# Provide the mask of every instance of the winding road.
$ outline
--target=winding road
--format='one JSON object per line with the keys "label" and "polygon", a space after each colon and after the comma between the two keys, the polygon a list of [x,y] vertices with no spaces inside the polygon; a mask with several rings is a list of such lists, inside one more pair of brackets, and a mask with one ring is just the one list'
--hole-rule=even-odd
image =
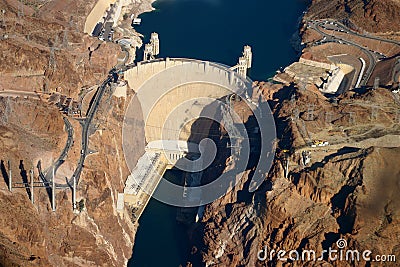
{"label": "winding road", "polygon": [[308,22],[308,27],[314,30],[323,36],[323,39],[318,43],[324,43],[333,42],[347,45],[351,45],[356,47],[360,49],[368,58],[369,62],[368,67],[365,71],[362,77],[360,84],[362,86],[366,86],[378,61],[380,60],[380,56],[376,53],[372,52],[365,47],[360,45],[355,42],[351,41],[332,35],[328,34],[320,29],[328,25],[332,27],[337,27],[337,30],[344,32],[351,35],[355,35],[363,37],[366,37],[362,35],[355,34],[348,29],[344,26],[339,24],[333,25],[326,22],[316,21]]}
{"label": "winding road", "polygon": [[[80,175],[84,166],[85,158],[89,153],[88,149],[89,137],[89,128],[95,115],[105,91],[112,81],[113,80],[112,75],[120,70],[119,69],[113,68],[110,72],[109,76],[99,87],[92,101],[87,114],[86,118],[81,120],[82,128],[81,153],[77,166],[71,178],[64,183],[65,184],[56,183],[56,188],[66,188],[71,187],[75,176],[77,182],[79,181]],[[57,161],[53,165],[47,169],[46,174],[43,174],[41,166],[41,162],[38,163],[39,174],[44,183],[48,183],[52,181],[53,177],[53,171],[56,172],[58,168],[62,165],[73,143],[73,128],[67,118],[63,118],[68,132],[68,137],[66,145]]]}
{"label": "winding road", "polygon": [[361,34],[354,31],[348,28],[341,23],[336,21],[328,20],[322,21],[319,20],[315,21],[309,21],[307,24],[308,27],[314,30],[323,36],[323,39],[316,43],[315,45],[321,44],[327,42],[334,42],[354,46],[360,49],[368,58],[369,62],[368,67],[364,73],[361,79],[360,86],[366,86],[374,70],[376,63],[386,56],[381,53],[373,51],[355,42],[338,37],[333,34],[329,34],[322,30],[323,29],[330,31],[342,33],[359,37],[393,44],[400,46],[400,42],[395,41],[382,38],[374,36]]}
{"label": "winding road", "polygon": [[81,155],[79,160],[78,165],[73,175],[67,184],[61,185],[56,185],[62,187],[70,187],[68,186],[73,183],[74,176],[76,178],[76,182],[78,183],[84,164],[85,159],[88,154],[89,132],[89,128],[96,112],[100,103],[101,99],[104,94],[107,87],[112,81],[112,77],[108,77],[101,85],[98,89],[95,95],[91,105],[87,113],[86,119],[82,123],[82,132]]}
{"label": "winding road", "polygon": [[[71,178],[70,179],[66,178],[66,183],[61,184],[56,182],[56,188],[69,188],[73,183],[74,178],[76,178],[76,182],[78,183],[84,164],[86,157],[90,152],[88,148],[90,135],[89,130],[94,117],[99,106],[102,98],[106,90],[117,76],[118,72],[123,71],[127,68],[125,66],[130,56],[128,50],[121,45],[122,50],[126,55],[123,62],[119,63],[110,70],[107,78],[98,88],[95,95],[92,100],[85,119],[78,119],[82,126],[81,154],[75,170]],[[46,174],[43,173],[40,160],[37,166],[39,173],[39,175],[43,182],[49,184],[52,180],[53,173],[56,173],[57,169],[63,164],[68,153],[74,142],[73,139],[73,128],[68,119],[64,117],[64,122],[68,133],[68,137],[65,148],[63,150],[57,161],[47,169]]]}
{"label": "winding road", "polygon": [[42,180],[47,183],[51,181],[52,179],[52,174],[56,172],[60,166],[64,163],[66,157],[67,157],[68,153],[72,146],[74,142],[73,140],[74,130],[71,124],[68,119],[68,118],[64,117],[63,119],[65,124],[66,129],[68,133],[68,136],[66,144],[62,152],[57,160],[53,165],[49,167],[45,174],[43,174],[41,166],[41,162],[39,161],[38,165],[39,175]]}

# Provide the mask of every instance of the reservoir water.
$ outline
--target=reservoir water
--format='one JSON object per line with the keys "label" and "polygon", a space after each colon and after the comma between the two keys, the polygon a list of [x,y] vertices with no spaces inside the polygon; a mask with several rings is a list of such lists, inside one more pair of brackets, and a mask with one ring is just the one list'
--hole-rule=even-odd
{"label": "reservoir water", "polygon": [[[161,0],[154,3],[155,11],[140,15],[143,24],[135,28],[143,34],[145,43],[149,41],[151,32],[159,32],[161,53],[159,57],[181,57],[208,60],[222,63],[232,66],[236,64],[245,44],[251,45],[253,50],[253,67],[248,75],[254,80],[266,80],[274,75],[275,71],[281,67],[286,66],[297,59],[297,53],[293,48],[291,41],[294,34],[297,30],[298,19],[307,6],[308,0],[282,0],[278,1],[254,0]],[[185,266],[186,256],[190,250],[185,227],[176,223],[175,219],[177,209],[152,199],[139,220],[140,225],[136,237],[134,251],[128,267],[170,267]],[[142,59],[143,55],[139,50],[138,59]],[[180,175],[173,172],[166,175]]]}
{"label": "reservoir water", "polygon": [[[306,8],[308,0],[283,0],[277,1],[255,0],[161,0],[154,3],[155,11],[147,13],[141,15],[142,24],[136,28],[138,32],[143,33],[145,42],[149,41],[151,32],[159,32],[161,49],[160,57],[182,57],[208,60],[226,64],[230,66],[235,66],[245,44],[252,45],[253,53],[253,66],[249,75],[254,80],[265,80],[273,75],[279,67],[285,66],[294,61],[298,56],[291,43],[291,38],[297,31],[297,22],[302,13]],[[139,59],[144,58],[140,52]]]}

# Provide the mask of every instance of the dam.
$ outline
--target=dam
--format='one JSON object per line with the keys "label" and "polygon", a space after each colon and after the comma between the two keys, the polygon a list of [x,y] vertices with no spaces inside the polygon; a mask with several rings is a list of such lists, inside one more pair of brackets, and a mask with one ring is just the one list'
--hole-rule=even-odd
{"label": "dam", "polygon": [[[231,145],[235,154],[240,154],[241,139],[236,124],[240,119],[234,114],[229,116],[229,96],[236,95],[246,99],[255,110],[257,106],[257,100],[252,98],[252,81],[243,74],[243,68],[226,66],[222,64],[192,59],[174,58],[167,58],[140,62],[134,66],[128,65],[124,73],[124,79],[135,92],[137,101],[132,101],[126,112],[123,130],[124,143],[129,144],[129,139],[135,131],[132,122],[137,113],[133,103],[140,103],[140,108],[143,116],[145,140],[146,145],[145,152],[137,162],[133,161],[126,157],[128,166],[132,170],[126,182],[122,201],[131,208],[133,220],[137,221],[143,212],[149,200],[153,196],[159,184],[172,188],[169,195],[171,204],[183,203],[188,207],[195,207],[207,202],[207,197],[202,196],[200,191],[185,187],[174,188],[167,184],[162,178],[166,171],[174,167],[189,171],[195,184],[200,184],[201,172],[210,163],[204,151],[212,151],[212,146],[201,140],[207,137],[207,125],[204,125],[205,132],[194,137],[191,130],[196,119],[204,117],[212,119],[219,113],[224,123],[224,128],[231,133]],[[247,66],[248,62],[241,57],[242,65]],[[128,146],[124,147],[124,152],[134,149]]]}
{"label": "dam", "polygon": [[[237,51],[246,44],[251,45],[256,59],[252,63],[252,68],[248,75],[255,80],[265,80],[273,76],[277,69],[290,64],[299,58],[289,41],[295,31],[298,18],[306,8],[305,1],[281,1],[277,2],[263,1],[256,1],[246,4],[238,0],[228,1],[157,1],[153,5],[157,11],[146,13],[141,15],[143,23],[135,28],[143,35],[146,40],[150,39],[151,33],[156,32],[160,35],[162,48],[159,57],[196,58],[223,63],[229,66],[237,64]],[[139,221],[139,226],[132,257],[128,265],[132,267],[173,266],[186,266],[187,259],[201,266],[201,260],[191,258],[191,243],[187,243],[189,238],[186,227],[176,223],[176,208],[152,199],[147,206]],[[237,19],[237,14],[252,14],[243,20]],[[157,257],[154,257],[155,244],[161,248]],[[171,179],[173,170],[166,172],[167,179]],[[205,21],[204,14],[210,14]],[[183,20],[186,27],[181,27]],[[141,56],[141,52],[137,53]]]}

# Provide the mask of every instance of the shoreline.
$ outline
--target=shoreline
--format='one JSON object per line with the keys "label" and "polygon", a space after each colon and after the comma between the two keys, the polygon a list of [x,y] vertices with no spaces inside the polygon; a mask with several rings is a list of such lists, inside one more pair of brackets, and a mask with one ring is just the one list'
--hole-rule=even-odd
{"label": "shoreline", "polygon": [[[120,45],[122,49],[127,51],[130,55],[127,60],[127,64],[132,63],[135,59],[137,50],[143,46],[143,35],[137,31],[132,25],[132,19],[140,16],[141,14],[154,11],[153,4],[156,0],[142,0],[138,3],[133,3],[128,0],[98,0],[86,18],[84,26],[84,33],[96,38],[99,38],[102,42],[107,40],[98,37],[98,33],[94,33],[99,25],[104,25],[112,23],[110,29],[115,29],[115,33],[116,37],[107,41],[118,44],[120,40],[124,40],[128,42],[128,45]],[[112,38],[110,37],[104,36],[104,38]]]}

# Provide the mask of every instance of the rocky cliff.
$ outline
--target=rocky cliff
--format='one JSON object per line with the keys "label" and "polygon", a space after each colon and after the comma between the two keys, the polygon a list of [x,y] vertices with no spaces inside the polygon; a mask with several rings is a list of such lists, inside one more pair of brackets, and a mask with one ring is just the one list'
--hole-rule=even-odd
{"label": "rocky cliff", "polygon": [[[1,74],[3,78],[0,84],[0,90],[19,90],[43,92],[57,91],[75,97],[79,94],[81,87],[92,85],[101,81],[104,76],[115,63],[120,49],[117,45],[108,43],[99,43],[94,39],[84,35],[81,29],[87,14],[94,5],[95,1],[84,2],[74,1],[51,1],[44,5],[19,5],[18,1],[4,0],[0,2],[0,7],[4,12],[0,29],[1,40],[0,45],[2,51],[1,58]],[[90,53],[90,49],[95,51]]]}
{"label": "rocky cliff", "polygon": [[[122,148],[122,122],[126,104],[133,95],[129,90],[126,97],[113,97],[112,90],[106,92],[90,128],[89,148],[90,154],[86,159],[77,190],[78,211],[73,214],[71,189],[56,189],[56,212],[52,211],[49,191],[44,188],[34,188],[34,205],[30,199],[33,192],[24,188],[18,188],[19,183],[30,183],[30,170],[34,169],[34,181],[39,182],[37,164],[40,159],[44,172],[57,160],[67,143],[68,133],[60,109],[49,100],[50,94],[56,92],[75,99],[84,98],[83,108],[88,108],[98,84],[106,78],[110,69],[117,63],[117,58],[121,50],[117,44],[101,42],[82,33],[84,22],[96,1],[27,1],[25,5],[13,0],[1,0],[0,5],[2,12],[0,20],[0,62],[2,78],[0,82],[0,153],[2,177],[0,181],[0,266],[124,266],[131,256],[137,225],[132,225],[129,210],[117,211],[117,194],[122,192],[126,178],[129,172],[124,159]],[[77,165],[81,152],[82,126],[79,121],[69,117],[73,130],[73,143],[64,162],[56,172],[57,182],[65,182],[66,177],[70,178]],[[9,172],[8,162],[10,161],[14,187],[11,193],[8,187]],[[138,140],[137,155],[142,153],[143,140]],[[149,6],[149,0],[140,11]]]}
{"label": "rocky cliff", "polygon": [[[66,143],[67,135],[61,113],[55,107],[38,100],[15,98],[1,98],[0,105],[5,108],[0,111],[1,120],[0,129],[1,138],[0,147],[1,170],[3,178],[0,182],[0,211],[2,215],[0,221],[2,226],[0,237],[0,264],[6,266],[25,266],[29,264],[36,266],[124,266],[131,255],[136,230],[127,211],[116,212],[117,193],[123,191],[124,183],[128,173],[123,156],[120,127],[122,123],[125,99],[108,96],[111,105],[102,103],[102,113],[95,120],[95,125],[100,125],[101,129],[91,136],[89,149],[95,153],[87,158],[78,188],[79,213],[72,213],[72,199],[71,190],[57,190],[56,201],[56,213],[51,210],[49,193],[43,188],[34,188],[34,205],[30,201],[31,192],[22,188],[17,188],[17,183],[30,182],[29,171],[33,167],[36,181],[38,182],[36,164],[40,159],[45,169],[57,159]],[[74,143],[64,164],[71,167],[72,171],[76,168],[80,147],[80,125],[75,123]],[[9,170],[7,164],[7,160],[11,161],[14,186],[13,191],[9,192],[7,184]],[[64,182],[62,167],[57,173]],[[24,110],[24,116],[18,114],[18,110]],[[142,152],[138,146],[138,154]],[[68,178],[73,173],[68,173]]]}
{"label": "rocky cliff", "polygon": [[[373,255],[394,255],[399,258],[400,214],[399,196],[395,193],[400,189],[400,175],[398,161],[400,153],[399,96],[386,89],[350,91],[335,99],[330,99],[322,95],[316,87],[292,84],[283,85],[258,83],[273,110],[276,121],[278,141],[278,148],[273,167],[263,185],[254,194],[248,193],[248,184],[251,178],[251,170],[244,174],[249,177],[230,193],[206,207],[203,219],[195,232],[200,241],[194,242],[193,257],[200,258],[203,266],[375,266],[373,262],[333,261],[326,254],[320,261],[304,260],[279,260],[276,253],[281,249],[287,251],[294,250],[301,254],[302,250],[315,250],[317,259],[325,249],[338,249],[336,241],[343,238],[346,242],[346,249],[362,251],[371,250]],[[398,39],[400,3],[396,1],[335,1],[313,0],[304,19],[337,19],[361,32],[366,31],[392,38]],[[304,49],[306,56],[325,63],[328,54],[346,53],[340,49],[324,53],[313,47]],[[312,146],[314,140],[330,141],[328,146]],[[313,38],[307,31],[302,37],[305,44]],[[265,249],[268,254],[265,260],[259,260],[258,256],[264,256]],[[384,266],[397,266],[395,262],[386,262]],[[285,171],[286,161],[290,161],[287,176]],[[306,154],[311,162],[304,162]],[[269,257],[272,250],[273,256]]]}
{"label": "rocky cliff", "polygon": [[[315,250],[318,255],[329,248],[337,249],[335,242],[340,238],[347,240],[348,249],[367,250],[373,251],[373,255],[399,255],[399,228],[400,210],[398,192],[400,185],[400,170],[398,164],[399,147],[392,147],[392,143],[384,138],[393,135],[398,145],[400,128],[390,111],[381,113],[377,121],[372,121],[363,108],[374,100],[400,108],[386,90],[381,89],[372,93],[347,95],[340,99],[339,104],[332,104],[316,91],[302,91],[295,88],[278,88],[264,84],[264,91],[266,96],[276,100],[275,111],[280,145],[286,140],[291,140],[294,146],[288,154],[278,150],[274,165],[263,185],[253,195],[247,192],[248,180],[226,196],[207,206],[201,227],[202,241],[197,244],[198,254],[206,266],[288,266],[312,266],[323,264],[327,266],[352,266],[353,263],[344,261],[329,261],[326,256],[322,261],[294,261],[284,262],[277,259],[276,253],[271,260],[261,261],[257,258],[258,252],[263,249],[269,251],[282,249],[289,251]],[[302,135],[303,127],[300,122],[293,117],[292,101],[285,100],[291,93],[296,92],[295,104],[300,110],[300,114],[305,114],[309,103],[314,103],[316,116],[313,120],[305,121],[309,134],[314,136],[326,130],[330,132],[324,138],[335,137],[339,134],[345,136],[345,142],[331,140],[332,146],[311,151],[311,163],[305,166],[302,162],[301,151],[308,151],[307,138]],[[356,114],[358,125],[349,125],[345,109],[351,101]],[[285,154],[289,160],[289,175],[285,179],[284,162]],[[380,134],[369,132],[372,124],[382,126]],[[333,118],[328,124],[325,120],[326,111],[332,112]],[[361,261],[359,266],[370,266],[365,261]],[[389,117],[390,121],[384,122]]]}

